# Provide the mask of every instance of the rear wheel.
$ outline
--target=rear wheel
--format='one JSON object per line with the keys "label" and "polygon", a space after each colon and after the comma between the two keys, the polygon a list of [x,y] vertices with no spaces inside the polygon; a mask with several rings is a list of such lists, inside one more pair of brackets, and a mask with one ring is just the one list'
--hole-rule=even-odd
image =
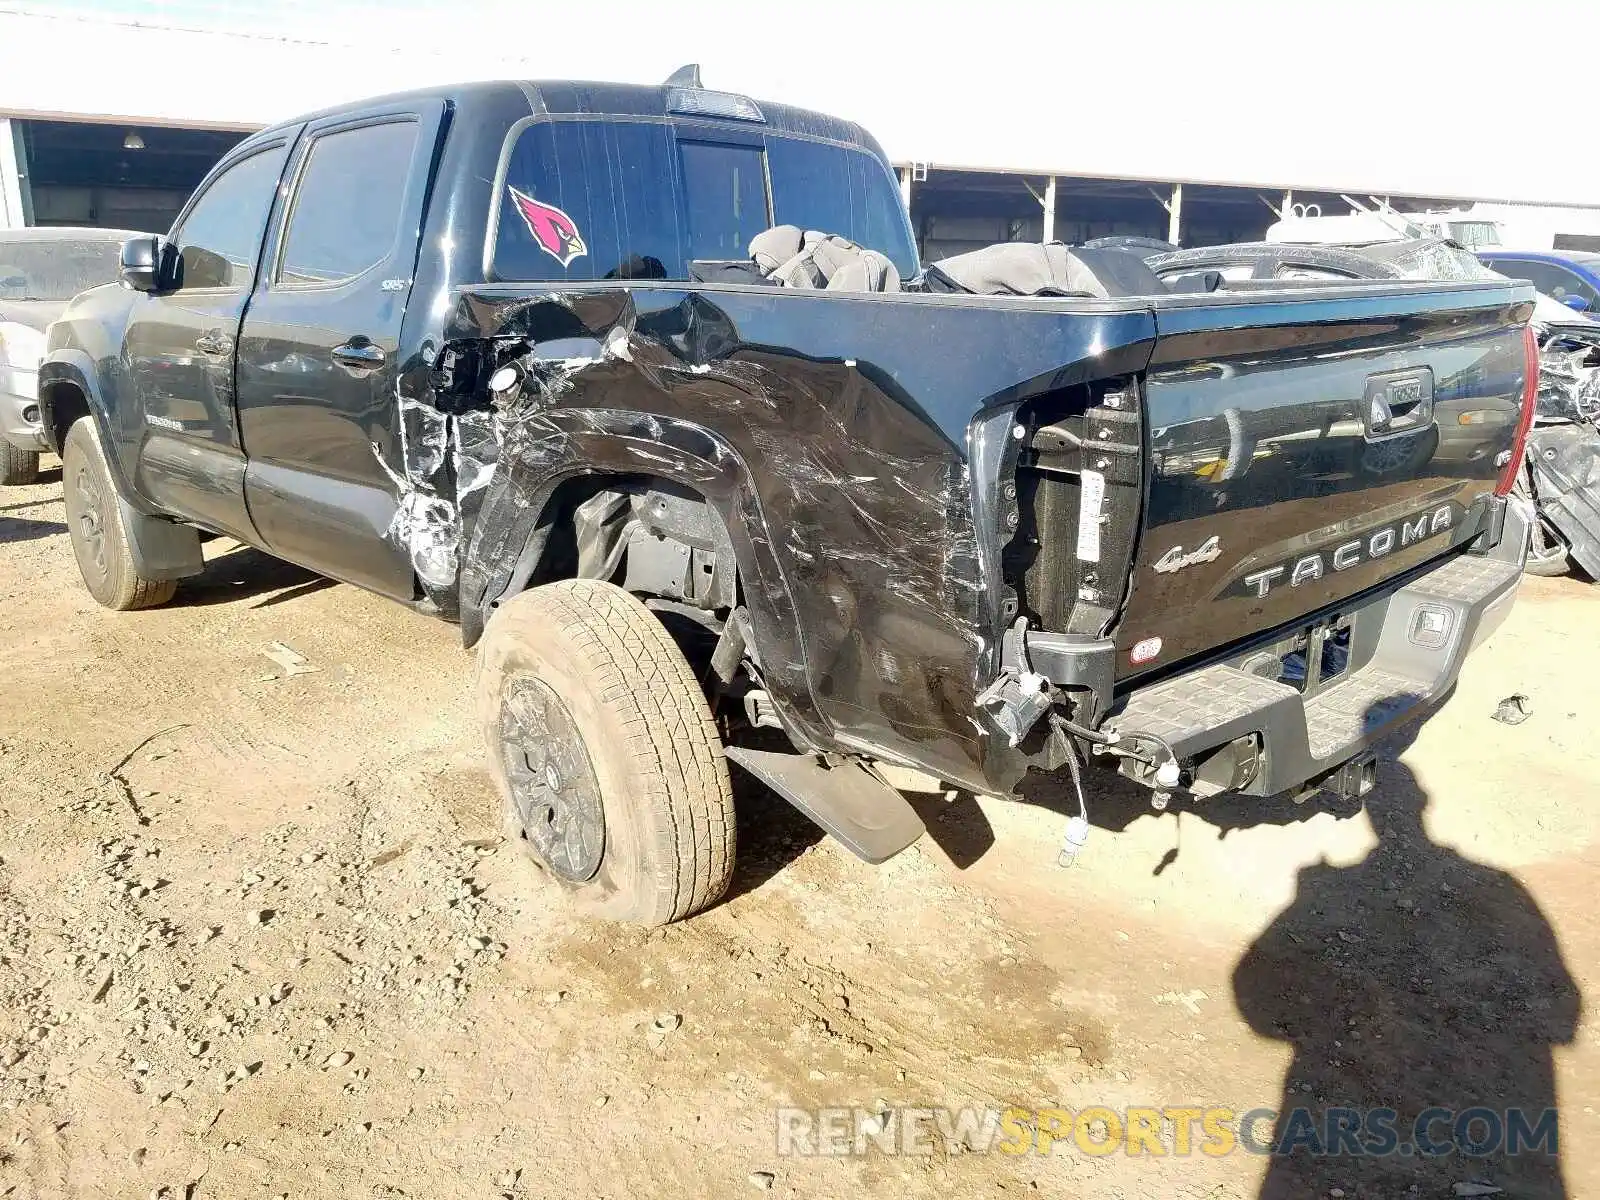
{"label": "rear wheel", "polygon": [[19,448],[0,437],[0,485],[16,486],[36,483],[39,472],[39,454]]}
{"label": "rear wheel", "polygon": [[728,770],[712,714],[687,660],[655,617],[635,597],[610,583],[571,579],[536,588],[502,604],[486,627],[478,663],[477,712],[488,745],[490,769],[502,797],[508,833],[584,908],[598,916],[655,926],[680,919],[711,905],[726,889],[734,856],[734,816]]}
{"label": "rear wheel", "polygon": [[168,602],[176,592],[176,580],[150,580],[137,574],[128,535],[97,431],[91,419],[81,419],[71,427],[62,450],[64,500],[69,536],[84,583],[92,596],[104,607],[124,611],[153,607]]}

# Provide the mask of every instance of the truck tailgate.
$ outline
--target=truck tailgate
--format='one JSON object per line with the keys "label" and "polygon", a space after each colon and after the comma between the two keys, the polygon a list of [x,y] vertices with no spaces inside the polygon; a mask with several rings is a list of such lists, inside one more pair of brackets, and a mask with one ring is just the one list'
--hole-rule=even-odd
{"label": "truck tailgate", "polygon": [[1156,303],[1157,341],[1144,386],[1150,469],[1147,507],[1123,615],[1116,628],[1120,679],[1153,670],[1310,617],[1470,541],[1486,522],[1503,455],[1515,442],[1525,371],[1526,292],[1498,285],[1431,285],[1402,289],[1330,289],[1279,298],[1210,296],[1163,298]]}

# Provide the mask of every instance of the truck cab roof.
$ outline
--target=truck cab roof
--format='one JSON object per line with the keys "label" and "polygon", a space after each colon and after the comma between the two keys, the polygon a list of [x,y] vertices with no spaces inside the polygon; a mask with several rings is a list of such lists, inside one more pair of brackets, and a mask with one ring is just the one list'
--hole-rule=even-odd
{"label": "truck cab roof", "polygon": [[684,119],[834,141],[861,148],[881,157],[881,146],[860,124],[817,112],[714,89],[678,84],[643,85],[571,80],[503,80],[452,84],[395,92],[301,114],[257,132],[249,141],[282,133],[299,125],[420,100],[439,100],[461,108],[472,108],[518,98],[527,104],[529,116],[586,116],[625,119]]}

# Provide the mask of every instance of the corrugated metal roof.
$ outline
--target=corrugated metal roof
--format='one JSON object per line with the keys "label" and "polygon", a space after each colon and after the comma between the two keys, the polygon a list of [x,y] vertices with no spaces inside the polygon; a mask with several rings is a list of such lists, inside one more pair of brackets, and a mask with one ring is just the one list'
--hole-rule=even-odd
{"label": "corrugated metal roof", "polygon": [[[986,170],[1600,206],[1600,174],[1582,151],[1564,149],[1558,126],[1566,107],[1542,91],[1532,66],[1560,53],[1550,31],[1584,28],[1594,17],[1582,0],[1541,0],[1538,21],[1487,20],[1475,8],[1349,0],[1338,5],[1265,6],[1240,0],[1201,4],[1139,0],[1103,5],[998,0],[972,7],[850,0],[804,0],[789,11],[732,0],[620,0],[558,9],[521,0],[480,0],[468,6],[434,0],[229,0],[103,0],[119,17],[94,16],[88,0],[57,0],[51,16],[14,2],[0,8],[0,111],[241,128],[371,94],[461,79],[579,77],[657,84],[686,60],[702,62],[707,85],[835,114],[865,125],[895,159]],[[232,33],[201,28],[232,23]]]}

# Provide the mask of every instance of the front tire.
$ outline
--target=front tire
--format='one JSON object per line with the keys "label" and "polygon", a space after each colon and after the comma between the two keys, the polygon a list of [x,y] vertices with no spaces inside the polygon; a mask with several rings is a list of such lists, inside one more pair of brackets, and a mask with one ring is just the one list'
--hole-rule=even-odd
{"label": "front tire", "polygon": [[606,918],[651,926],[677,921],[707,907],[724,893],[733,867],[735,827],[730,781],[720,738],[698,681],[684,656],[659,621],[635,597],[610,583],[571,579],[536,588],[505,601],[487,624],[478,659],[477,712],[489,749],[489,766],[504,803],[507,832],[587,911]]}
{"label": "front tire", "polygon": [[176,580],[151,580],[137,574],[127,531],[93,419],[85,418],[72,425],[62,449],[64,500],[69,536],[85,586],[99,604],[119,612],[164,605],[176,593]]}
{"label": "front tire", "polygon": [[38,481],[40,455],[17,447],[0,437],[0,485],[12,486],[29,485]]}

